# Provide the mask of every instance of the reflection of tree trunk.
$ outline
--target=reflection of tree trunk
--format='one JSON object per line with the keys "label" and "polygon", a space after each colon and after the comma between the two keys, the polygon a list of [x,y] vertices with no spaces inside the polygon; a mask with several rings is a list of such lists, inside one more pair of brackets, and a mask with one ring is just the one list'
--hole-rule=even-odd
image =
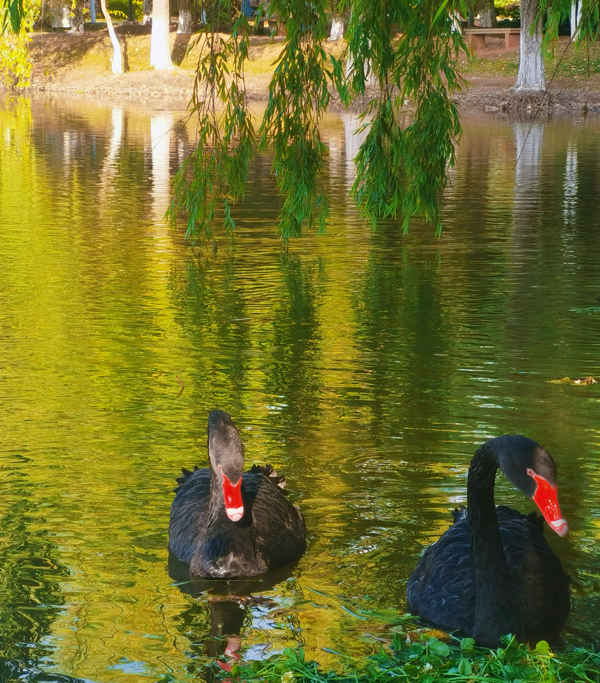
{"label": "reflection of tree trunk", "polygon": [[564,189],[563,216],[566,224],[573,222],[576,215],[578,187],[578,153],[576,144],[571,139],[568,144],[566,160],[564,181],[563,185]]}
{"label": "reflection of tree trunk", "polygon": [[179,17],[177,33],[181,33],[185,34],[192,33],[192,17],[191,12],[189,8],[189,0],[178,0]]}
{"label": "reflection of tree trunk", "polygon": [[71,25],[70,33],[84,33],[83,1],[82,0],[77,0],[75,4],[72,8]]}
{"label": "reflection of tree trunk", "polygon": [[152,6],[152,0],[143,0],[143,19],[142,24],[145,25],[149,24],[151,22]]}
{"label": "reflection of tree trunk", "polygon": [[152,21],[151,46],[150,65],[156,69],[168,69],[173,67],[170,54],[169,37],[169,25],[170,15],[169,0],[153,0]]}
{"label": "reflection of tree trunk", "polygon": [[351,188],[356,178],[356,170],[354,160],[361,146],[367,137],[369,130],[368,126],[363,128],[364,124],[368,123],[357,114],[346,112],[341,112],[340,115],[344,125],[344,146],[346,167],[345,170],[346,183]]}
{"label": "reflection of tree trunk", "polygon": [[123,132],[123,110],[118,107],[113,107],[112,112],[112,132],[107,152],[102,164],[102,171],[100,175],[101,181],[99,196],[101,204],[104,204],[106,197],[112,186],[117,168],[116,163],[121,147]]}
{"label": "reflection of tree trunk", "polygon": [[537,199],[539,195],[539,178],[544,127],[543,123],[535,123],[531,125],[526,122],[516,122],[514,126],[517,158],[515,174],[515,204],[514,213],[517,225],[517,217],[526,215],[537,210]]}
{"label": "reflection of tree trunk", "polygon": [[[517,90],[541,91],[545,90],[545,77],[542,53],[542,17],[538,17],[539,9],[539,0],[521,0],[521,23],[519,72],[515,86]],[[535,27],[532,34],[531,27]]]}
{"label": "reflection of tree trunk", "polygon": [[495,27],[497,23],[496,20],[496,15],[494,3],[494,0],[481,0],[479,4],[480,24],[481,27]]}
{"label": "reflection of tree trunk", "polygon": [[101,0],[101,8],[106,21],[111,43],[113,47],[112,72],[116,74],[123,74],[121,48],[115,33],[110,15],[107,8],[107,4],[106,0]]}
{"label": "reflection of tree trunk", "polygon": [[170,112],[156,115],[151,118],[152,171],[152,182],[153,212],[156,223],[164,225],[164,215],[169,205],[171,196],[170,175],[170,141],[173,124],[173,116]]}

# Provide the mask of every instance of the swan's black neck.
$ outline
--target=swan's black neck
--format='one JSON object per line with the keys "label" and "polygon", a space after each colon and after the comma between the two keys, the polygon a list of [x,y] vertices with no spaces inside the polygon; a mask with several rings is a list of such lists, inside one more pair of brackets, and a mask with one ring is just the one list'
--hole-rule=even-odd
{"label": "swan's black neck", "polygon": [[499,532],[494,497],[495,474],[499,466],[498,453],[485,443],[476,453],[472,460],[468,475],[467,498],[467,511],[470,530],[471,548],[475,566],[476,588],[476,604],[473,636],[478,643],[495,648],[499,643],[499,636],[510,633],[522,638],[520,607],[504,554]]}

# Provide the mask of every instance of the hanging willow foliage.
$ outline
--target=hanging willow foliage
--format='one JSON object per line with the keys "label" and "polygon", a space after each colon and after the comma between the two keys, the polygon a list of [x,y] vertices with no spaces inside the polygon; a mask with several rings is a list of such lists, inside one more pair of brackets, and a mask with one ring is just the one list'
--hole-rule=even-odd
{"label": "hanging willow foliage", "polygon": [[[167,213],[173,220],[181,209],[188,213],[186,238],[197,234],[206,237],[211,235],[217,205],[221,206],[227,232],[235,227],[231,214],[231,205],[244,197],[249,163],[253,155],[255,143],[255,133],[247,108],[244,83],[244,64],[248,57],[249,37],[249,26],[244,14],[240,14],[233,25],[230,36],[223,36],[215,30],[201,32],[197,40],[200,44],[200,55],[190,109],[192,115],[197,117],[197,136],[196,147],[175,176],[173,201]],[[218,26],[217,3],[214,8],[213,24]]]}
{"label": "hanging willow foliage", "polygon": [[[328,0],[270,0],[268,12],[286,20],[286,38],[270,85],[267,109],[256,137],[250,121],[244,89],[244,62],[248,58],[249,26],[243,14],[235,21],[230,37],[217,34],[218,22],[202,34],[203,45],[191,107],[198,120],[197,146],[174,178],[174,197],[168,215],[174,220],[181,210],[188,212],[187,235],[211,236],[217,206],[222,206],[226,230],[234,228],[230,205],[244,197],[249,162],[255,148],[273,153],[272,170],[284,200],[277,230],[284,239],[314,227],[324,231],[329,206],[321,182],[327,148],[320,137],[319,124],[333,92],[337,91],[343,104],[351,106],[359,97],[368,134],[356,158],[357,177],[351,193],[374,228],[382,218],[400,219],[405,232],[412,216],[421,216],[441,229],[440,196],[446,184],[448,164],[454,163],[454,144],[460,132],[457,111],[450,94],[462,86],[454,65],[459,48],[466,49],[454,16],[460,10],[466,13],[462,0],[342,0],[337,9],[350,12],[345,59],[340,61],[327,54],[322,45],[327,29]],[[407,105],[412,108],[410,125],[402,127],[400,113]],[[231,9],[228,0],[215,0],[213,7],[227,14]]]}

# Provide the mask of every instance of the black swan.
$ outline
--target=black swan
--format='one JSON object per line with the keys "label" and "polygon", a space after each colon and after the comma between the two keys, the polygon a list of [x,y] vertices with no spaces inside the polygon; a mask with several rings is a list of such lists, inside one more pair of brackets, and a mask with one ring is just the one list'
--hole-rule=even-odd
{"label": "black swan", "polygon": [[567,536],[568,526],[558,505],[556,467],[549,453],[534,441],[524,437],[507,435],[489,440],[478,449],[470,464],[467,488],[467,508],[455,511],[453,525],[425,551],[408,581],[407,594],[410,611],[448,630],[456,629],[474,638],[480,646],[497,647],[500,636],[511,633],[522,641],[552,640],[556,638],[568,615],[570,607],[568,578],[543,536],[543,520],[534,512],[527,516],[504,506],[494,507],[494,481],[498,466],[510,481],[537,504],[550,527],[561,537]]}
{"label": "black swan", "polygon": [[225,411],[211,411],[208,420],[208,449],[210,468],[198,469],[190,472],[184,469],[171,509],[169,528],[169,546],[174,555],[182,562],[189,565],[190,573],[195,576],[228,579],[256,576],[285,565],[298,558],[306,550],[305,523],[299,509],[290,503],[284,491],[285,480],[274,472],[270,465],[263,467],[254,465],[250,471],[243,473],[244,459],[244,447],[234,423]]}

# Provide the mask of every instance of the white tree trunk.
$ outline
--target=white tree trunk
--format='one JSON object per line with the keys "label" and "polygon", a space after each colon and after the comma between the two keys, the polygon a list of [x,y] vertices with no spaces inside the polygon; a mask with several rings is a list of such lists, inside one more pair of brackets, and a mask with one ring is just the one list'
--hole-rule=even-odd
{"label": "white tree trunk", "polygon": [[521,0],[521,22],[519,71],[515,86],[515,90],[526,91],[545,91],[545,77],[542,53],[542,22],[539,16],[539,0]]}
{"label": "white tree trunk", "polygon": [[146,25],[151,23],[152,16],[151,18],[152,11],[152,0],[143,0],[143,18],[142,25]]}
{"label": "white tree trunk", "polygon": [[189,0],[179,0],[178,5],[179,16],[177,34],[187,34],[192,33],[192,16],[191,12],[189,8]]}
{"label": "white tree trunk", "polygon": [[107,4],[106,0],[101,0],[101,8],[106,21],[111,43],[113,47],[112,72],[115,74],[123,74],[122,63],[122,53],[120,45],[115,33],[110,15],[107,8]]}
{"label": "white tree trunk", "polygon": [[570,35],[574,36],[581,19],[581,0],[574,0],[571,5],[570,20]]}
{"label": "white tree trunk", "polygon": [[168,69],[173,67],[170,54],[169,35],[169,25],[170,15],[169,0],[153,0],[150,65],[156,69]]}
{"label": "white tree trunk", "polygon": [[329,40],[334,41],[338,40],[343,38],[344,34],[344,20],[338,17],[333,19],[330,32]]}

